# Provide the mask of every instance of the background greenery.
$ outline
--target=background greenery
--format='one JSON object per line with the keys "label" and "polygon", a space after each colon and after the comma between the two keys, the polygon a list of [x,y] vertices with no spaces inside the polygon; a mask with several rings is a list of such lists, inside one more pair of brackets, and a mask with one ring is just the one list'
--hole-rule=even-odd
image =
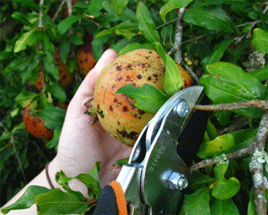
{"label": "background greenery", "polygon": [[[268,49],[268,5],[266,1],[255,0],[107,0],[73,1],[72,5],[67,5],[68,1],[50,0],[39,1],[35,0],[1,0],[0,5],[0,169],[0,193],[7,193],[6,197],[1,195],[0,203],[2,205],[44,168],[45,164],[51,160],[56,153],[58,140],[65,114],[65,108],[84,77],[79,66],[79,57],[78,50],[85,44],[89,44],[97,61],[107,47],[115,49],[119,55],[138,48],[156,48],[164,57],[163,50],[177,61],[182,57],[181,65],[189,71],[192,70],[205,88],[205,92],[214,103],[222,103],[244,101],[255,99],[268,100],[267,86],[268,68],[266,64]],[[255,214],[253,201],[251,176],[249,172],[249,156],[228,162],[223,160],[215,167],[195,172],[192,187],[195,192],[185,198],[182,214]],[[212,116],[202,147],[198,153],[199,158],[206,159],[236,150],[248,146],[252,141],[264,111],[252,109],[217,112]],[[41,115],[46,127],[54,131],[53,139],[44,141],[34,136],[27,131],[22,119],[22,112],[25,107],[31,107],[33,113]],[[179,8],[185,8],[185,13],[181,20],[182,35],[180,43],[176,37]],[[61,70],[69,70],[71,83],[67,87],[60,82],[63,78],[60,74]],[[57,47],[60,58],[65,66],[59,65],[53,56]],[[34,84],[41,72],[43,78],[41,79],[42,87],[38,89]],[[90,191],[96,200],[100,190],[93,187]],[[166,60],[166,70],[170,69],[173,64]],[[78,206],[80,213],[85,212],[87,208]],[[96,177],[97,169],[87,178]],[[66,179],[61,182],[64,186],[70,179]],[[80,201],[85,200],[79,195]],[[230,130],[230,125],[236,128]],[[55,197],[58,191],[53,191]],[[65,177],[63,172],[60,176]],[[198,200],[198,205],[194,204]]]}

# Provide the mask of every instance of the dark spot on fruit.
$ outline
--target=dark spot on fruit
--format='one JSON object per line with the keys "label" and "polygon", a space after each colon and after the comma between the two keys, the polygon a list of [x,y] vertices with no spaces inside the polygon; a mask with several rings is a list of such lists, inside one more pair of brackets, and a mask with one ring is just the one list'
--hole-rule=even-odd
{"label": "dark spot on fruit", "polygon": [[139,110],[138,111],[140,115],[146,114],[145,113],[145,111]]}
{"label": "dark spot on fruit", "polygon": [[123,107],[123,112],[127,112],[128,111],[128,107],[126,106]]}
{"label": "dark spot on fruit", "polygon": [[99,103],[97,106],[97,112],[103,119],[104,117],[103,111],[100,109]]}
{"label": "dark spot on fruit", "polygon": [[115,98],[113,102],[116,103],[118,103],[118,100]]}
{"label": "dark spot on fruit", "polygon": [[138,79],[142,79],[142,77],[140,74],[138,75],[137,76]]}
{"label": "dark spot on fruit", "polygon": [[113,108],[110,104],[110,108],[109,106],[110,111],[113,111]]}
{"label": "dark spot on fruit", "polygon": [[129,78],[127,79],[131,78],[128,74],[126,78]]}
{"label": "dark spot on fruit", "polygon": [[120,131],[121,130],[117,129],[118,134],[124,138],[128,138],[134,140],[136,140],[138,136],[138,133],[133,131],[129,132],[131,133],[126,133],[128,132],[124,129]]}
{"label": "dark spot on fruit", "polygon": [[116,85],[114,83],[111,88],[111,89],[115,89]]}
{"label": "dark spot on fruit", "polygon": [[117,124],[120,126],[121,125],[119,121],[117,121]]}
{"label": "dark spot on fruit", "polygon": [[133,66],[130,64],[128,64],[126,68],[131,68]]}
{"label": "dark spot on fruit", "polygon": [[120,81],[124,78],[122,77],[123,76],[119,77],[116,81]]}
{"label": "dark spot on fruit", "polygon": [[138,114],[134,114],[134,116],[133,114],[134,118],[138,118]]}
{"label": "dark spot on fruit", "polygon": [[62,79],[66,79],[67,77],[67,75],[65,73],[62,77]]}
{"label": "dark spot on fruit", "polygon": [[85,58],[85,61],[88,62],[90,60],[87,58]]}
{"label": "dark spot on fruit", "polygon": [[150,81],[152,79],[149,75],[148,80]]}
{"label": "dark spot on fruit", "polygon": [[80,60],[80,64],[84,63],[83,62],[83,60]]}
{"label": "dark spot on fruit", "polygon": [[122,65],[120,65],[115,68],[119,71],[122,71]]}
{"label": "dark spot on fruit", "polygon": [[158,75],[157,74],[153,74],[154,77],[158,77]]}
{"label": "dark spot on fruit", "polygon": [[145,56],[146,59],[149,59],[151,57],[149,56]]}

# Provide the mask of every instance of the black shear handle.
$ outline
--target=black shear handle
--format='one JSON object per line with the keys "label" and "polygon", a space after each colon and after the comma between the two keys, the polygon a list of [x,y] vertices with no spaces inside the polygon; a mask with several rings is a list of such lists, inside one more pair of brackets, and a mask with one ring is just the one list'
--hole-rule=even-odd
{"label": "black shear handle", "polygon": [[121,186],[119,182],[115,181],[114,181],[107,185],[103,188],[101,193],[98,199],[98,203],[96,208],[94,212],[94,215],[128,215],[127,203],[126,200],[125,195]]}
{"label": "black shear handle", "polygon": [[[192,164],[193,160],[194,160],[202,142],[203,142],[203,138],[206,130],[207,124],[208,119],[211,114],[211,112],[205,111],[194,111],[190,117],[178,140],[177,151],[179,155],[184,162],[189,168]],[[209,104],[210,102],[207,96],[203,95],[203,96],[200,101],[199,104]]]}

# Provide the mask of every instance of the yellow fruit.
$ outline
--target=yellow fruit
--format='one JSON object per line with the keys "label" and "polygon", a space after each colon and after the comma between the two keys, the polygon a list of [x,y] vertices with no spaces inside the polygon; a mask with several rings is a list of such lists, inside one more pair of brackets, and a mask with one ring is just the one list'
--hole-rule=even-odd
{"label": "yellow fruit", "polygon": [[[94,95],[94,101],[90,104],[94,107],[90,110],[95,110],[102,126],[113,136],[120,141],[130,146],[133,146],[139,134],[153,116],[154,114],[145,112],[139,109],[134,106],[134,100],[123,94],[114,94],[118,89],[125,85],[132,84],[136,87],[141,87],[146,83],[154,86],[163,92],[165,73],[165,69],[164,64],[161,58],[154,50],[148,49],[139,49],[127,53],[119,57],[106,66],[102,71],[97,80]],[[192,84],[191,78],[187,72],[180,66],[178,66],[179,68],[186,87]]]}

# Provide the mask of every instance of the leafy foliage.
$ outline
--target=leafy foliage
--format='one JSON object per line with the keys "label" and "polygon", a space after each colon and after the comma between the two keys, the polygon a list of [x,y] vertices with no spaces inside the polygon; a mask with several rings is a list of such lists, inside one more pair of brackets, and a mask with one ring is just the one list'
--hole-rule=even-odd
{"label": "leafy foliage", "polygon": [[[180,49],[184,68],[193,70],[200,79],[200,85],[205,86],[205,92],[212,102],[218,104],[256,99],[267,100],[267,89],[268,67],[264,64],[267,60],[268,26],[267,2],[259,0],[184,0],[180,1],[170,0],[110,0],[73,1],[71,14],[66,5],[60,6],[61,2],[53,0],[44,1],[44,5],[40,7],[40,2],[35,0],[26,1],[20,0],[4,1],[0,3],[0,130],[0,193],[8,193],[8,199],[26,183],[21,182],[32,171],[32,166],[36,166],[36,174],[55,153],[66,111],[62,107],[67,105],[83,78],[78,72],[75,54],[82,44],[90,43],[96,59],[100,57],[107,47],[113,48],[120,54],[140,48],[154,48],[165,62],[166,76],[164,93],[146,85],[141,88],[126,86],[118,91],[127,94],[137,101],[136,105],[141,109],[154,112],[161,106],[166,99],[179,90],[183,83],[178,69],[174,60],[177,54],[167,54],[178,41],[177,21],[179,9],[186,6],[182,21],[182,29]],[[186,195],[181,210],[181,214],[254,214],[255,210],[251,179],[248,168],[249,161],[247,157],[227,162],[222,155],[245,147],[252,142],[263,111],[250,108],[231,112],[213,113],[202,145],[197,155],[202,159],[217,157],[219,161],[216,167],[194,172],[191,187],[194,192]],[[72,191],[68,185],[69,180],[78,179],[88,187],[88,195],[96,200],[101,190],[98,179],[99,163],[91,172],[71,178],[61,172],[57,173],[59,183],[66,192],[57,189],[49,191],[39,187],[30,187],[27,194],[12,206],[3,210],[6,214],[9,210],[28,207],[36,200],[40,214],[87,213],[87,208],[96,206],[80,193]],[[53,130],[55,136],[50,142],[44,143],[28,133],[22,121],[21,112],[25,107],[30,107],[34,113],[39,113],[48,128]],[[219,133],[235,123],[242,115],[249,121],[241,130],[220,135]],[[66,89],[61,82],[63,67],[70,75],[70,84]],[[5,190],[7,183],[18,186],[13,190]],[[38,89],[36,83],[41,80],[41,88]],[[58,59],[54,54],[59,50]],[[1,204],[7,201],[1,199]],[[59,65],[57,59],[62,61]]]}

